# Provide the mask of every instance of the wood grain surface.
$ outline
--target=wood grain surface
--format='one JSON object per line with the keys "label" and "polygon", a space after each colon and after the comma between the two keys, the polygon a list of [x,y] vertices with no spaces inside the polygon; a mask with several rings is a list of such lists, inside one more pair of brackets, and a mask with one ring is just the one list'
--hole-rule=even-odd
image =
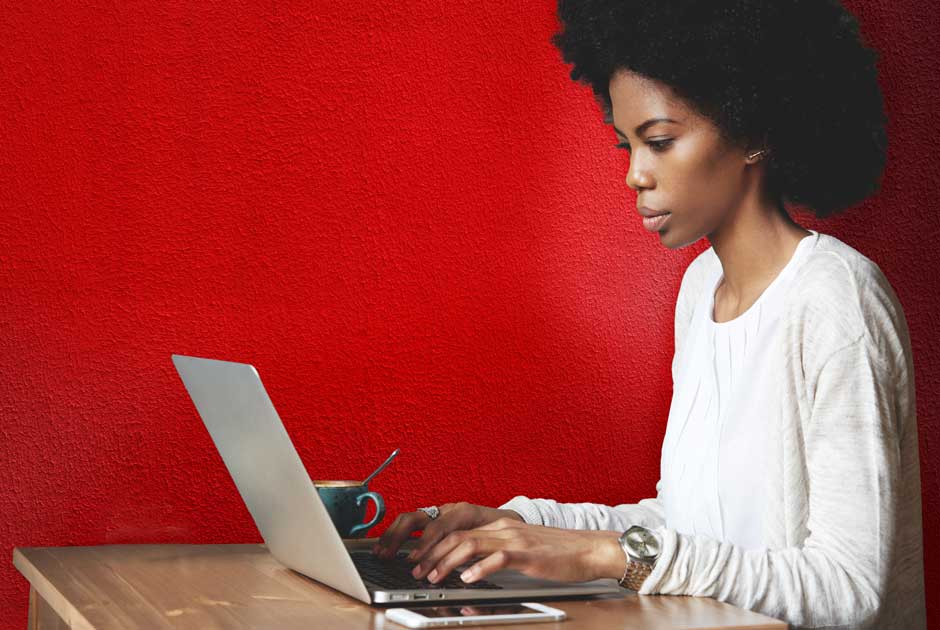
{"label": "wood grain surface", "polygon": [[[369,606],[278,564],[263,545],[253,544],[229,545],[114,545],[87,547],[14,548],[14,565],[30,583],[30,630],[69,628],[104,630],[140,628],[156,629],[267,628],[282,630],[338,629],[369,630],[402,628],[385,618],[382,607]],[[488,628],[540,628],[544,630],[620,629],[626,630],[746,628],[756,630],[786,630],[785,623],[705,597],[640,596],[628,591],[623,593],[582,599],[550,599],[543,602],[566,611],[568,619],[562,622],[494,625]],[[368,549],[372,541],[357,541]]]}

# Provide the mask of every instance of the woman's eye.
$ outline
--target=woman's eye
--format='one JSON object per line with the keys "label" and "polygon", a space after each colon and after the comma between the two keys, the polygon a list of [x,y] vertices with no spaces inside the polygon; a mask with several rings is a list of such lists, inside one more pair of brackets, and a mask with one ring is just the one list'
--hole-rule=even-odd
{"label": "woman's eye", "polygon": [[672,139],[662,139],[664,140],[650,141],[647,143],[652,147],[654,151],[661,152],[667,149],[672,143]]}
{"label": "woman's eye", "polygon": [[[664,152],[672,144],[673,140],[672,138],[660,140],[650,141],[646,142],[655,152]],[[623,149],[630,153],[631,150],[629,144],[625,143],[620,143],[615,145],[615,148]]]}

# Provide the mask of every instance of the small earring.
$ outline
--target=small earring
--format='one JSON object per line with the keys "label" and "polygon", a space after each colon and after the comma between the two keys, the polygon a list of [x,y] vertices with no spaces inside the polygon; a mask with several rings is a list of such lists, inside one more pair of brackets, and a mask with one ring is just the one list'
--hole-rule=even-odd
{"label": "small earring", "polygon": [[759,156],[761,156],[767,151],[764,149],[758,151],[747,156],[749,160],[750,159],[755,159]]}

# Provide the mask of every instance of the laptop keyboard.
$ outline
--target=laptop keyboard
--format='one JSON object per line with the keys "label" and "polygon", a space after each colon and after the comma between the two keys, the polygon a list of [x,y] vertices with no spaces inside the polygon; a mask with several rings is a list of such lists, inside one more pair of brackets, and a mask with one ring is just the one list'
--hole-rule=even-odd
{"label": "laptop keyboard", "polygon": [[415,565],[406,559],[407,553],[401,552],[393,559],[382,559],[375,556],[370,551],[355,551],[350,554],[357,569],[363,579],[382,588],[396,590],[425,589],[475,589],[496,590],[502,587],[482,579],[472,583],[465,583],[459,578],[460,570],[454,571],[443,580],[437,583],[432,583],[425,579],[415,579],[411,573]]}

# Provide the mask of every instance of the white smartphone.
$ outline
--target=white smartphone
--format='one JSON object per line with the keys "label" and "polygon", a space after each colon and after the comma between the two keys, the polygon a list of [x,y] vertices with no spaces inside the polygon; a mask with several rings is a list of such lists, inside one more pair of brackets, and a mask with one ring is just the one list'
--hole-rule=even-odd
{"label": "white smartphone", "polygon": [[385,613],[386,618],[409,628],[429,628],[434,627],[518,623],[529,623],[541,621],[560,621],[566,618],[566,612],[538,603],[504,603],[494,604],[435,606],[407,608],[390,608]]}

